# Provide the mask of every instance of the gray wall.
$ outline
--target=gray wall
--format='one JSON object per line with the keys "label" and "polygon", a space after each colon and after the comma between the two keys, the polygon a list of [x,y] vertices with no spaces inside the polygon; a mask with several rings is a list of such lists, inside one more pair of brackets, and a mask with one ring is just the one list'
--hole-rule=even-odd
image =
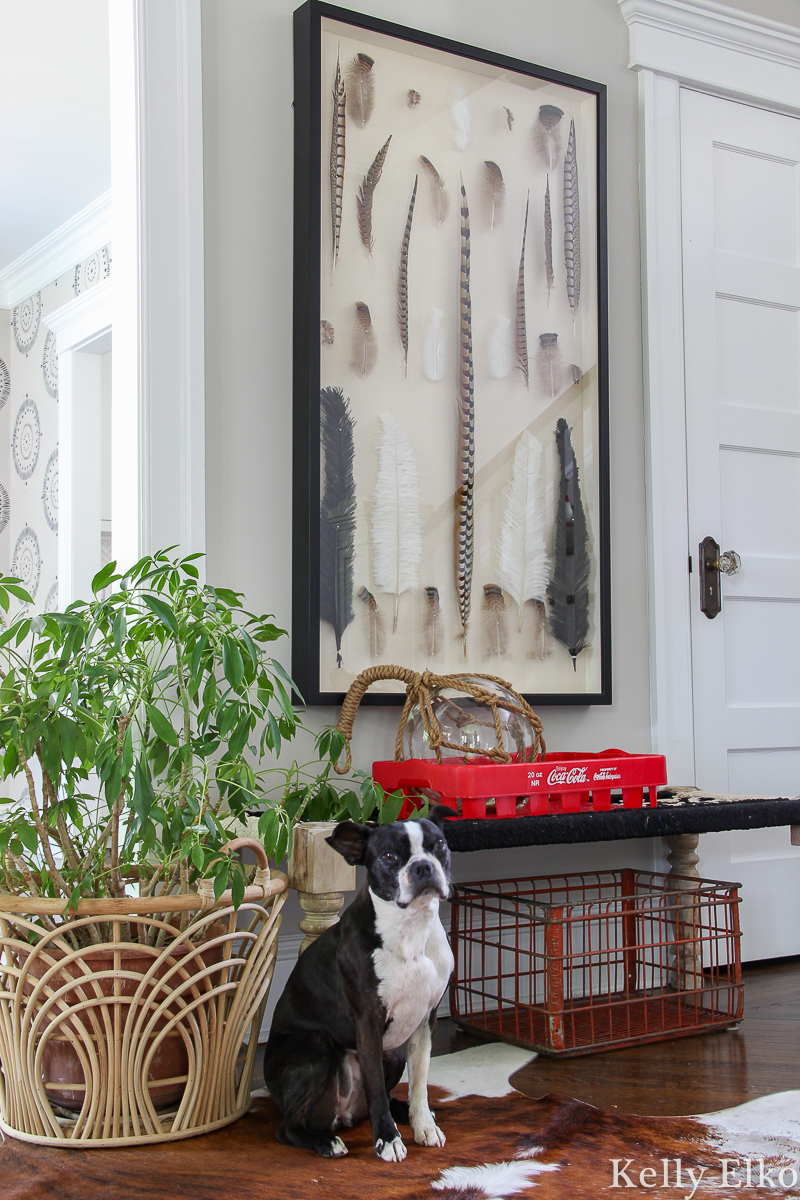
{"label": "gray wall", "polygon": [[[205,183],[207,514],[209,580],[244,590],[253,609],[271,611],[286,629],[291,625],[291,518],[292,68],[292,0],[202,0]],[[609,707],[540,710],[550,749],[595,751],[609,746],[646,750],[650,746],[645,554],[644,471],[637,152],[637,79],[627,69],[628,33],[615,0],[403,0],[350,0],[352,8],[608,84],[609,273],[613,668],[614,703]],[[664,844],[644,841],[461,855],[453,865],[456,879],[487,878],[626,865],[665,869]],[[398,709],[361,711],[353,744],[355,765],[368,768],[374,759],[392,757]],[[738,0],[738,7],[758,15],[800,24],[799,0]],[[298,943],[291,935],[300,914],[294,898],[288,904],[273,998],[279,993]],[[309,726],[335,721],[337,712],[322,709],[308,715]]]}

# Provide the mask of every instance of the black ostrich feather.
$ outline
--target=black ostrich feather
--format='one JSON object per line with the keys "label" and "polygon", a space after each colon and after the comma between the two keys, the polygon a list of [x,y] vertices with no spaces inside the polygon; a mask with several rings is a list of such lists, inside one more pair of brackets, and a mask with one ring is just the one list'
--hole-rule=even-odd
{"label": "black ostrich feather", "polygon": [[340,388],[328,387],[320,391],[321,442],[324,459],[324,482],[320,516],[320,619],[330,624],[335,633],[338,667],[342,666],[341,643],[344,631],[354,619],[353,596],[354,540],[356,517],[356,491],[353,471],[355,423],[350,413],[349,404]]}
{"label": "black ostrich feather", "polygon": [[571,440],[571,431],[565,419],[559,418],[555,433],[561,467],[561,485],[556,516],[553,561],[553,575],[546,591],[550,600],[550,623],[553,637],[568,649],[575,671],[577,655],[589,645],[589,583],[591,560],[588,549],[588,531],[581,496],[578,469]]}

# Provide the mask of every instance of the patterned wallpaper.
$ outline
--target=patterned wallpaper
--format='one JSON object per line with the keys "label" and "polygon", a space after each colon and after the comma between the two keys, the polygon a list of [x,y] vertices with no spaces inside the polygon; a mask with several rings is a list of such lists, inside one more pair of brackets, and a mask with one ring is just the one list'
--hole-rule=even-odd
{"label": "patterned wallpaper", "polygon": [[44,317],[107,277],[111,270],[111,248],[109,244],[9,311],[0,315],[0,446],[10,444],[10,456],[0,453],[0,568],[19,576],[33,597],[36,611],[53,611],[58,605],[57,559],[58,531],[58,374],[54,334],[44,325]]}

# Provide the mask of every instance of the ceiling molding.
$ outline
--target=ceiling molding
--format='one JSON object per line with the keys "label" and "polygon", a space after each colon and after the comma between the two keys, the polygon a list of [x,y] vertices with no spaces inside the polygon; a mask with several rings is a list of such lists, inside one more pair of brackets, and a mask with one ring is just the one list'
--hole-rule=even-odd
{"label": "ceiling molding", "polygon": [[712,0],[618,0],[622,14],[629,28],[630,46],[630,68],[638,71],[649,70],[697,87],[791,111],[800,109],[800,28],[763,18]]}
{"label": "ceiling molding", "polygon": [[111,240],[111,192],[110,189],[0,271],[0,307],[12,308],[68,271]]}
{"label": "ceiling molding", "polygon": [[43,318],[44,322],[57,336],[57,351],[59,355],[68,350],[78,350],[86,343],[93,340],[112,327],[112,278],[108,277],[90,288]]}

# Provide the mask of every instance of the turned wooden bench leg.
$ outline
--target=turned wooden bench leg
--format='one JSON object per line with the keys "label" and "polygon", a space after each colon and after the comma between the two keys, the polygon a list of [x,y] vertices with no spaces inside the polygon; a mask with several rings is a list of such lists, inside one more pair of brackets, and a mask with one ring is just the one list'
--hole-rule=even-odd
{"label": "turned wooden bench leg", "polygon": [[[700,941],[694,938],[697,922],[697,910],[693,904],[678,904],[675,911],[675,928],[676,946],[670,957],[669,986],[681,992],[694,991],[702,989],[703,979],[702,948]],[[670,867],[669,878],[670,886],[686,894],[699,887],[699,874],[697,870],[699,834],[687,833],[667,837]]]}

